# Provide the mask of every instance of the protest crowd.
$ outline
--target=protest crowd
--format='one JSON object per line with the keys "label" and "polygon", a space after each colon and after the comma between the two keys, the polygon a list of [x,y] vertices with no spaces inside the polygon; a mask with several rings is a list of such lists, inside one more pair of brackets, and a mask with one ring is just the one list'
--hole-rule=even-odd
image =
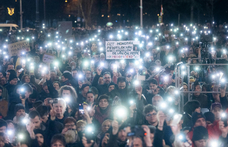
{"label": "protest crowd", "polygon": [[157,25],[147,28],[141,29],[137,27],[123,28],[102,28],[94,30],[86,30],[74,29],[71,37],[66,38],[65,33],[53,28],[29,29],[17,30],[11,32],[0,30],[0,142],[0,147],[228,147],[228,128],[227,123],[228,113],[227,76],[228,71],[227,44],[228,29],[226,24],[206,24],[202,25],[194,24],[183,24],[177,26],[170,24]]}

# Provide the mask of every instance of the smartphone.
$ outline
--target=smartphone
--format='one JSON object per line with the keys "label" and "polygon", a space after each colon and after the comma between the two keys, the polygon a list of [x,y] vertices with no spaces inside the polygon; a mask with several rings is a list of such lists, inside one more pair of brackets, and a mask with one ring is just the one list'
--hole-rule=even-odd
{"label": "smartphone", "polygon": [[54,104],[58,103],[58,99],[53,99],[55,100],[52,99],[48,100],[49,105],[50,104]]}
{"label": "smartphone", "polygon": [[79,104],[79,112],[82,114],[84,114],[83,104]]}
{"label": "smartphone", "polygon": [[182,115],[180,114],[175,114],[173,117],[173,119],[171,123],[171,126],[177,126],[180,121],[181,121]]}

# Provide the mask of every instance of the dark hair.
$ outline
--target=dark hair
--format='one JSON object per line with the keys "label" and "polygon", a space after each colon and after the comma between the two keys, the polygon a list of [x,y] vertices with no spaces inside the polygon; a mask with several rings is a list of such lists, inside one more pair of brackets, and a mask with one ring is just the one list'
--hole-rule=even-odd
{"label": "dark hair", "polygon": [[26,74],[24,75],[23,75],[21,80],[23,84],[24,82],[25,84],[25,78],[27,75],[30,79],[30,76]]}
{"label": "dark hair", "polygon": [[40,114],[35,110],[31,111],[30,110],[29,117],[29,118],[34,119],[37,115],[40,119]]}
{"label": "dark hair", "polygon": [[87,97],[87,94],[92,93],[94,96],[94,94],[90,89],[86,94]]}
{"label": "dark hair", "polygon": [[7,127],[7,122],[5,120],[1,119],[0,120],[0,127],[4,127],[3,126]]}
{"label": "dark hair", "polygon": [[99,93],[96,87],[91,87],[91,91],[95,94],[93,95],[99,94]]}
{"label": "dark hair", "polygon": [[117,80],[117,85],[120,81],[121,83],[126,82],[126,81],[125,77],[119,77]]}
{"label": "dark hair", "polygon": [[184,112],[186,112],[188,114],[192,115],[192,114],[195,110],[196,109],[200,107],[201,106],[199,101],[195,100],[191,100],[193,101],[188,101],[184,106]]}
{"label": "dark hair", "polygon": [[7,64],[7,69],[9,65],[15,65],[11,62]]}
{"label": "dark hair", "polygon": [[51,145],[58,141],[60,141],[63,145],[65,147],[66,145],[66,141],[63,135],[59,134],[57,134],[53,136],[51,140]]}
{"label": "dark hair", "polygon": [[79,71],[77,70],[79,69],[75,68],[70,71]]}
{"label": "dark hair", "polygon": [[30,84],[25,83],[25,84],[22,85],[22,87],[24,87],[26,91],[33,93],[33,89]]}
{"label": "dark hair", "polygon": [[54,81],[53,84],[57,83],[59,86],[60,88],[60,82],[56,81]]}
{"label": "dark hair", "polygon": [[157,112],[158,111],[156,107],[150,104],[149,104],[145,106],[143,112],[144,116],[145,115],[148,113],[153,112],[151,111],[156,111]]}
{"label": "dark hair", "polygon": [[40,99],[38,102],[37,100],[34,104],[33,102],[33,107],[36,108],[43,104],[43,103]]}
{"label": "dark hair", "polygon": [[72,117],[67,117],[64,121],[64,126],[66,123],[70,123],[73,122],[76,126],[76,120]]}
{"label": "dark hair", "polygon": [[98,102],[100,102],[100,100],[105,99],[107,99],[108,103],[109,101],[109,96],[105,94],[104,94],[100,96],[99,95]]}
{"label": "dark hair", "polygon": [[105,72],[103,75],[103,76],[107,74],[109,74],[111,77],[111,73],[109,72]]}
{"label": "dark hair", "polygon": [[193,83],[193,88],[195,92],[195,90],[196,86],[200,85],[198,81],[196,81]]}
{"label": "dark hair", "polygon": [[59,95],[61,98],[63,90],[69,90],[71,94],[71,96],[74,100],[76,103],[78,96],[75,90],[72,86],[65,85],[63,86],[59,89]]}
{"label": "dark hair", "polygon": [[149,84],[152,84],[150,83],[157,85],[158,85],[157,79],[156,81],[153,77],[153,79],[149,80]]}
{"label": "dark hair", "polygon": [[36,109],[40,116],[42,117],[48,114],[49,112],[49,110],[47,106],[41,105],[36,108]]}

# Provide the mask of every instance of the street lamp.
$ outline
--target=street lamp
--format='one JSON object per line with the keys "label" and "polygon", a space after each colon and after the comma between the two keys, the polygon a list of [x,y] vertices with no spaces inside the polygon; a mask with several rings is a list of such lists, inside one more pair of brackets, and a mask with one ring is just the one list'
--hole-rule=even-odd
{"label": "street lamp", "polygon": [[23,26],[23,17],[22,14],[23,16],[22,7],[22,0],[20,0],[20,26],[22,30]]}
{"label": "street lamp", "polygon": [[143,0],[140,0],[140,27],[143,28]]}

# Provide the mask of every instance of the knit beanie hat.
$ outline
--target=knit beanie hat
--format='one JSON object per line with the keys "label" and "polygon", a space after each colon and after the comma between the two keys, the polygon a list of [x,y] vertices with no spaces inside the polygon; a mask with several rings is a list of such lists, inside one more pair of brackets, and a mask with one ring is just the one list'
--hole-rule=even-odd
{"label": "knit beanie hat", "polygon": [[193,134],[192,141],[195,141],[203,139],[208,139],[208,132],[206,128],[202,126],[197,126],[199,127],[195,127],[193,131]]}
{"label": "knit beanie hat", "polygon": [[202,118],[204,118],[206,120],[205,116],[201,113],[194,112],[192,116],[192,125],[194,126],[197,120],[197,119]]}
{"label": "knit beanie hat", "polygon": [[22,109],[25,110],[25,108],[23,104],[19,103],[20,104],[16,104],[14,110],[15,114],[16,114],[18,110]]}

